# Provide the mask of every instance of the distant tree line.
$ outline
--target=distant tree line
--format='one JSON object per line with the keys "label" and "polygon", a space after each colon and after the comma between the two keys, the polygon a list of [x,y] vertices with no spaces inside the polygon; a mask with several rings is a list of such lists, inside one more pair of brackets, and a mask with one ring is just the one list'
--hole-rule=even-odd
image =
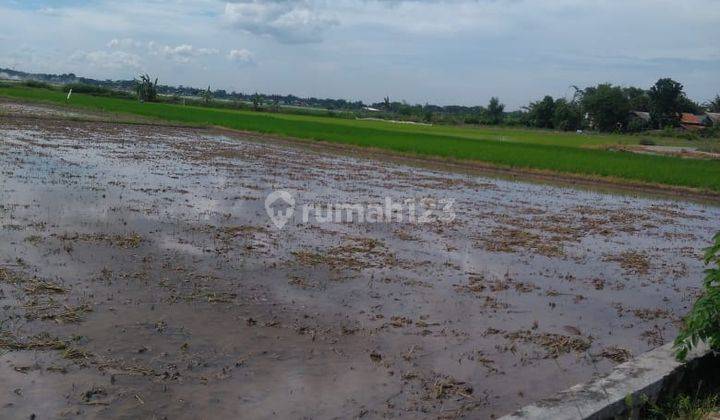
{"label": "distant tree line", "polygon": [[[221,89],[216,90],[179,86],[158,85],[156,78],[153,82],[148,75],[141,75],[138,80],[98,80],[81,77],[71,74],[31,74],[8,69],[0,69],[0,73],[4,73],[11,77],[45,83],[65,84],[65,91],[72,87],[74,92],[111,96],[134,96],[142,100],[153,101],[163,95],[167,101],[178,102],[187,100],[195,104],[241,108],[245,107],[259,111],[278,111],[281,106],[290,107],[315,108],[319,111],[328,110],[328,115],[369,117],[446,124],[469,124],[523,126],[570,131],[589,129],[607,132],[636,132],[654,128],[679,126],[681,113],[720,112],[720,94],[701,106],[687,97],[680,83],[668,78],[661,79],[648,89],[618,86],[606,83],[584,88],[573,86],[574,93],[572,98],[554,98],[549,95],[530,103],[518,111],[507,112],[498,97],[492,97],[486,106],[462,106],[458,105],[442,106],[430,104],[410,104],[404,101],[392,101],[388,96],[379,102],[367,105],[361,101],[351,101],[340,99],[303,98],[293,95],[283,95],[231,92]],[[650,119],[632,118],[630,111],[649,113]]]}
{"label": "distant tree line", "polygon": [[[350,101],[343,99],[302,98],[294,95],[285,95],[230,92],[223,89],[210,91],[210,95],[213,99],[220,100],[252,102],[258,95],[262,104],[271,104],[275,103],[288,106],[309,107],[333,110],[362,110],[366,105],[361,101]],[[137,80],[99,80],[76,76],[74,73],[60,74],[29,73],[8,69],[0,69],[0,73],[4,73],[10,77],[19,79],[66,85],[74,84],[78,89],[82,85],[87,85],[84,89],[89,90],[88,86],[95,86],[128,93],[136,92],[137,86]],[[155,86],[157,94],[173,97],[196,97],[204,100],[208,95],[208,89],[181,86],[172,86],[159,84]]]}
{"label": "distant tree line", "polygon": [[[505,113],[505,107],[497,97],[492,97],[486,106],[466,107],[458,106],[410,105],[404,102],[392,102],[387,98],[382,102],[372,104],[373,108],[380,110],[387,117],[416,117],[428,122],[521,126],[569,131],[589,129],[605,132],[633,132],[679,126],[682,113],[720,112],[720,94],[702,106],[687,97],[681,84],[669,78],[662,78],[648,89],[633,87],[623,87],[605,83],[584,88],[573,86],[574,92],[572,98],[554,98],[548,95],[537,101],[533,101],[519,111]],[[647,114],[649,118],[631,118],[631,110]]]}
{"label": "distant tree line", "polygon": [[[624,132],[635,132],[655,128],[675,127],[679,125],[682,113],[698,114],[704,112],[716,112],[720,106],[720,96],[702,106],[688,98],[684,92],[682,84],[666,77],[659,80],[647,90],[635,87],[622,87],[609,84],[602,84],[582,89],[575,87],[575,94],[571,100],[546,96],[541,100],[530,103],[526,108],[524,118],[527,126],[565,130],[573,130],[589,128],[605,132],[619,131]],[[631,118],[631,111],[637,111],[649,114],[649,119]]]}

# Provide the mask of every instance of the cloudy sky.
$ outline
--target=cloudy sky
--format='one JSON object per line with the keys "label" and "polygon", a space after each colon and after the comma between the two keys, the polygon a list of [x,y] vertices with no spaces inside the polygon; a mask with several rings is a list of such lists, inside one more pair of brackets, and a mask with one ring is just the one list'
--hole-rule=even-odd
{"label": "cloudy sky", "polygon": [[0,0],[0,66],[35,72],[74,73],[96,78],[127,79],[144,72],[159,76],[162,83],[233,90],[379,101],[384,95],[414,103],[482,105],[495,94],[512,110],[545,94],[570,95],[570,85],[584,86],[601,82],[647,87],[660,77],[670,76],[682,82],[691,97],[702,102],[720,92],[720,0],[436,0],[121,0]]}

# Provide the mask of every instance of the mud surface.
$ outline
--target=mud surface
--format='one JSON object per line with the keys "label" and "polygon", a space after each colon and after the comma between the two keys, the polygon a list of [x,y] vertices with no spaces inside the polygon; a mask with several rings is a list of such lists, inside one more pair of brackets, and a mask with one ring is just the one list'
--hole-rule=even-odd
{"label": "mud surface", "polygon": [[[611,369],[614,365],[673,339],[679,321],[698,293],[702,275],[701,250],[720,226],[720,208],[696,204],[605,194],[419,169],[381,161],[326,155],[284,145],[213,135],[201,130],[20,118],[34,110],[5,104],[0,119],[0,406],[4,418],[80,416],[94,418],[215,418],[486,417],[503,414]],[[381,203],[386,199],[454,199],[455,221],[422,223],[304,223],[295,219],[281,230],[272,225],[263,207],[266,195],[279,188],[293,193],[298,203]]]}

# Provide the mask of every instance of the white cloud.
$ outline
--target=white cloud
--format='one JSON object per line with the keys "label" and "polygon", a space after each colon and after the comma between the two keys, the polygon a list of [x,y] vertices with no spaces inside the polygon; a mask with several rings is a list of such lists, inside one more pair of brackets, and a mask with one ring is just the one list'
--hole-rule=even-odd
{"label": "white cloud", "polygon": [[313,5],[315,3],[308,0],[286,1],[237,0],[226,4],[223,18],[231,26],[245,32],[263,36],[269,36],[283,43],[309,43],[321,41],[323,33],[329,28],[338,24],[338,20],[329,13],[321,10]]}
{"label": "white cloud", "polygon": [[109,51],[98,50],[86,52],[84,51],[79,51],[73,54],[70,58],[70,62],[80,62],[84,66],[76,66],[83,69],[85,65],[95,69],[116,70],[140,70],[142,61],[138,55],[120,51]]}
{"label": "white cloud", "polygon": [[194,58],[212,56],[220,54],[220,50],[216,48],[212,48],[196,47],[190,44],[185,43],[174,46],[160,44],[154,41],[144,42],[131,38],[115,38],[106,43],[107,49],[129,52],[157,57],[175,62],[184,64],[192,62]]}
{"label": "white cloud", "polygon": [[206,56],[212,56],[220,54],[220,50],[216,48],[212,48],[196,47],[190,44],[181,44],[174,46],[160,44],[154,41],[144,42],[131,38],[121,38],[123,39],[114,38],[106,44],[107,48],[125,51],[133,51],[139,53],[146,53],[150,55],[159,57],[179,63],[190,63],[194,58]]}
{"label": "white cloud", "polygon": [[142,47],[143,43],[132,38],[125,38],[119,39],[115,38],[108,42],[107,46],[108,48],[127,49],[137,49]]}
{"label": "white cloud", "polygon": [[214,48],[197,48],[189,44],[183,44],[175,46],[160,45],[152,41],[148,43],[148,49],[151,54],[160,56],[164,58],[172,60],[179,63],[190,63],[195,57],[210,56],[219,54],[219,50]]}
{"label": "white cloud", "polygon": [[691,98],[703,101],[717,93],[720,70],[720,15],[719,0],[603,0],[589,3],[575,0],[132,0],[116,1],[0,0],[0,66],[40,72],[72,72],[98,78],[126,78],[138,66],[168,83],[206,87],[208,82],[222,88],[363,99],[370,102],[387,95],[412,102],[480,104],[497,95],[512,109],[545,94],[563,95],[570,84],[585,85],[606,82],[647,87],[660,77],[672,77],[683,83]]}
{"label": "white cloud", "polygon": [[228,60],[244,63],[250,63],[254,61],[254,56],[252,52],[246,49],[232,49],[227,55]]}
{"label": "white cloud", "polygon": [[58,9],[51,7],[44,7],[37,10],[38,13],[49,16],[60,16],[62,12]]}

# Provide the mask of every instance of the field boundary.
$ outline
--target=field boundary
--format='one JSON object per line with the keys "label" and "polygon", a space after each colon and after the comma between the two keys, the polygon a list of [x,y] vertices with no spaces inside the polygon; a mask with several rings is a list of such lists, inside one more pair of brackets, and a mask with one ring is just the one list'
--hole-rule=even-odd
{"label": "field boundary", "polygon": [[[391,149],[311,138],[294,137],[287,135],[245,130],[209,124],[162,123],[163,119],[127,112],[118,113],[107,110],[91,110],[81,106],[60,106],[52,101],[29,99],[0,95],[6,101],[20,103],[41,104],[50,108],[63,111],[69,108],[95,116],[118,116],[122,115],[138,119],[138,121],[126,120],[113,121],[105,119],[48,116],[28,117],[40,120],[73,121],[78,122],[151,126],[185,129],[205,130],[222,134],[230,137],[242,135],[244,139],[270,140],[304,147],[319,153],[327,152],[387,161],[413,166],[428,167],[435,169],[484,176],[492,176],[515,181],[523,181],[557,185],[562,187],[587,189],[607,193],[639,194],[676,200],[686,200],[720,206],[720,191],[678,185],[654,183],[624,178],[559,171],[521,166],[506,166],[502,164],[473,159],[463,160],[448,156],[435,156],[407,151],[395,151]],[[15,118],[13,114],[4,115]]]}
{"label": "field boundary", "polygon": [[93,123],[119,125],[145,126],[150,127],[172,128],[187,129],[193,129],[197,130],[210,128],[208,126],[194,125],[187,125],[149,121],[144,121],[140,120],[136,121],[126,120],[122,120],[114,121],[106,119],[99,119],[76,117],[70,116],[66,117],[52,116],[34,116],[11,114],[4,114],[0,113],[0,118],[5,117],[10,117],[16,119],[47,121],[57,122],[70,121],[82,123]]}
{"label": "field boundary", "polygon": [[681,393],[697,394],[699,385],[712,387],[718,384],[708,383],[708,379],[720,378],[720,357],[706,346],[702,345],[689,356],[686,363],[677,362],[672,342],[642,355],[630,361],[617,366],[611,373],[598,379],[574,386],[551,397],[538,401],[500,419],[505,420],[543,419],[564,420],[586,419],[591,420],[622,418],[638,418],[639,412],[649,403],[654,403],[663,398]]}
{"label": "field boundary", "polygon": [[386,149],[335,143],[322,140],[295,138],[235,129],[213,125],[210,131],[230,137],[242,135],[242,140],[271,141],[309,149],[319,153],[340,154],[347,156],[398,163],[402,164],[482,176],[493,176],[509,180],[550,184],[570,188],[582,188],[605,193],[639,193],[650,196],[678,200],[692,201],[714,205],[720,205],[720,192],[665,184],[656,184],[619,178],[593,176],[528,168],[504,166],[473,160],[460,160],[452,158],[439,158],[430,156],[396,152]]}

